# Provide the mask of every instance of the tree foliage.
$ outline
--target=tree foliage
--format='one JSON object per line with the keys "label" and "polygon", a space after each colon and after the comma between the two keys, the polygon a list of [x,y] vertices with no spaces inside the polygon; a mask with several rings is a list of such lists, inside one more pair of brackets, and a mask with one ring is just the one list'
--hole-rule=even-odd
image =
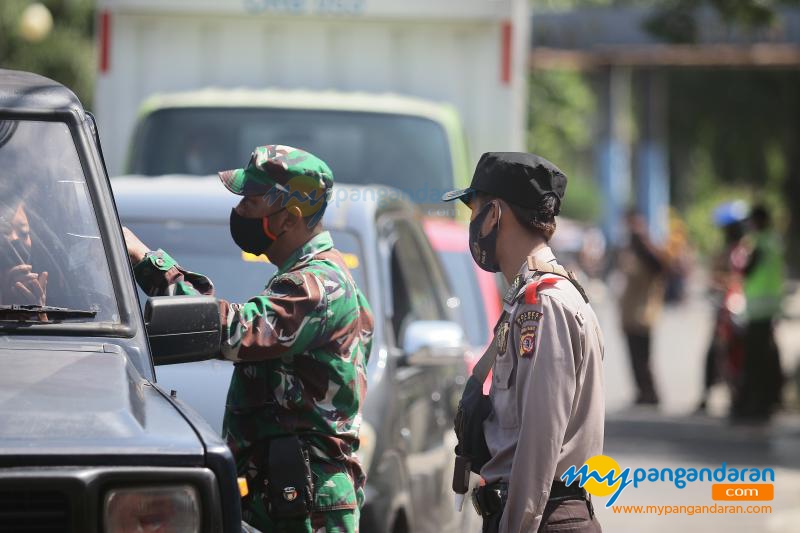
{"label": "tree foliage", "polygon": [[[723,196],[729,191],[752,203],[764,202],[773,207],[788,236],[797,234],[800,218],[792,213],[800,200],[800,133],[797,126],[800,121],[800,74],[796,71],[772,70],[720,70],[706,71],[689,70],[672,72],[669,82],[669,130],[673,172],[679,172],[674,178],[673,196],[684,211],[690,211],[708,199]],[[799,251],[797,239],[787,239],[789,252],[796,266]]]}
{"label": "tree foliage", "polygon": [[652,34],[667,42],[690,44],[698,41],[698,27],[697,16],[700,10],[707,7],[713,8],[725,24],[750,29],[760,28],[772,24],[776,18],[775,9],[782,3],[788,2],[771,0],[670,0],[661,4],[647,21],[645,27]]}
{"label": "tree foliage", "polygon": [[527,143],[528,149],[552,161],[566,173],[569,179],[568,190],[562,212],[564,216],[590,221],[595,220],[599,215],[599,207],[596,201],[598,193],[597,187],[591,178],[591,164],[589,154],[593,137],[592,122],[596,104],[594,95],[583,74],[572,71],[549,70],[532,72],[529,81],[529,127]]}
{"label": "tree foliage", "polygon": [[41,0],[53,15],[53,28],[42,41],[36,42],[27,41],[20,32],[20,21],[25,8],[34,3],[29,0],[1,0],[0,5],[0,65],[4,68],[32,71],[51,78],[71,88],[86,106],[91,105],[95,72],[95,58],[93,34],[94,20],[94,0]]}
{"label": "tree foliage", "polygon": [[[797,70],[759,69],[674,69],[667,72],[669,90],[667,103],[672,196],[674,202],[688,219],[690,229],[703,249],[714,244],[710,213],[717,202],[738,198],[773,206],[789,237],[800,234],[800,215],[793,214],[800,202],[800,111],[800,74]],[[711,9],[732,29],[758,30],[780,23],[780,8],[800,5],[800,0],[531,0],[535,9],[561,10],[588,7],[650,6],[653,12],[645,21],[645,29],[665,43],[695,44],[699,37],[699,16]],[[532,82],[532,109],[550,108],[547,116],[558,117],[579,107],[583,96],[573,102],[570,95],[580,94],[581,89],[559,87],[561,94],[537,90],[536,83],[541,83],[541,73]],[[793,269],[800,272],[800,239],[788,238],[787,243]],[[537,130],[552,127],[547,123],[537,123],[536,113],[531,114],[532,139],[547,139],[547,134]],[[583,139],[573,139],[566,135],[550,134],[560,142],[573,143],[577,151],[584,149]],[[577,75],[561,80],[565,83],[586,86],[585,79]],[[569,152],[572,148],[561,146],[558,153]]]}

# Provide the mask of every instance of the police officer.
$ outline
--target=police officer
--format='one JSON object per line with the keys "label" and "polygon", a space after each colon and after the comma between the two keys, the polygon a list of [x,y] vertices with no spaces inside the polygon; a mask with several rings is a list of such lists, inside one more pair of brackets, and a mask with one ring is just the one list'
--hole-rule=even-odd
{"label": "police officer", "polygon": [[[368,305],[320,221],[333,184],[333,173],[323,161],[304,151],[285,146],[273,145],[256,148],[246,168],[218,173],[225,187],[243,198],[230,214],[231,236],[243,251],[257,255],[266,254],[279,269],[263,291],[242,305],[219,300],[223,329],[222,355],[236,363],[227,399],[223,432],[236,459],[239,473],[248,480],[249,494],[243,501],[244,520],[264,531],[357,531],[365,477],[356,455],[362,404],[366,393],[366,368],[374,322]],[[149,294],[214,294],[210,279],[183,269],[163,250],[151,251],[126,228],[126,239],[137,282]]]}
{"label": "police officer", "polygon": [[553,234],[567,182],[565,175],[549,161],[529,153],[485,153],[479,161],[470,188],[446,193],[442,200],[462,199],[472,211],[469,233],[471,256],[484,271],[501,272],[510,285],[504,297],[504,312],[495,329],[494,345],[477,366],[494,357],[490,398],[491,410],[482,425],[488,456],[480,471],[483,485],[472,494],[475,506],[484,519],[484,531],[509,533],[557,530],[559,524],[570,523],[570,531],[601,531],[589,495],[575,484],[568,487],[558,478],[571,466],[581,467],[587,459],[602,453],[604,420],[603,341],[597,319],[575,278],[558,264],[548,242]]}

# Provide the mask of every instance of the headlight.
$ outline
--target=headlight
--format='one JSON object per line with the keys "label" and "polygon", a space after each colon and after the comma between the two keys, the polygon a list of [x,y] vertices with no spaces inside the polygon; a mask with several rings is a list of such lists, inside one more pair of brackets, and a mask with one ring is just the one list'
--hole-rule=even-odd
{"label": "headlight", "polygon": [[104,532],[109,533],[195,533],[200,531],[201,516],[200,499],[196,489],[189,485],[175,485],[112,489],[107,492],[104,503]]}
{"label": "headlight", "polygon": [[366,474],[367,473],[371,465],[376,443],[376,434],[374,428],[367,422],[363,420],[359,432],[359,448],[356,454]]}

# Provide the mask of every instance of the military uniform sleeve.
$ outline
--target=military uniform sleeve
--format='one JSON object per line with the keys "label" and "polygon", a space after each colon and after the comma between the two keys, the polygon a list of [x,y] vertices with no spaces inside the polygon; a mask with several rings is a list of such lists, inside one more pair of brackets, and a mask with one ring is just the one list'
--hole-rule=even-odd
{"label": "military uniform sleeve", "polygon": [[[263,293],[242,304],[236,304],[220,299],[219,303],[222,328],[222,356],[233,361],[256,361],[300,353],[322,342],[327,319],[327,297],[325,287],[321,280],[310,272],[298,271],[276,276]],[[134,274],[140,286],[149,296],[170,295],[214,295],[212,282],[204,276],[183,269],[163,249],[147,254],[146,258],[134,267]]]}
{"label": "military uniform sleeve", "polygon": [[175,260],[164,251],[160,249],[149,253],[134,268],[134,275],[138,284],[148,296],[195,295],[214,295],[213,283],[203,275],[188,271],[180,267]]}
{"label": "military uniform sleeve", "polygon": [[246,304],[232,304],[220,301],[223,320],[223,340],[222,352],[225,358],[235,361],[255,361],[302,353],[325,342],[325,332],[327,324],[328,302],[325,286],[320,278],[308,271],[297,271],[275,276],[264,293],[251,299]]}
{"label": "military uniform sleeve", "polygon": [[523,303],[518,306],[513,325],[518,359],[516,382],[520,387],[518,393],[520,416],[519,436],[509,481],[508,499],[500,526],[500,532],[536,531],[539,527],[556,472],[557,464],[571,413],[576,387],[576,370],[581,352],[581,334],[574,315],[557,300],[542,292],[536,304]]}

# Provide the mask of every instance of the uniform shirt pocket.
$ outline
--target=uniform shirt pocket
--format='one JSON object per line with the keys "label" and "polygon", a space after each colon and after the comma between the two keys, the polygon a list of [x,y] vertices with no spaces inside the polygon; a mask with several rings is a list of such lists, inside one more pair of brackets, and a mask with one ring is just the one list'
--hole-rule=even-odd
{"label": "uniform shirt pocket", "polygon": [[518,409],[514,384],[515,372],[514,350],[506,350],[505,354],[499,354],[495,362],[493,369],[493,377],[491,394],[494,414],[498,421],[501,428],[515,428],[519,426]]}

